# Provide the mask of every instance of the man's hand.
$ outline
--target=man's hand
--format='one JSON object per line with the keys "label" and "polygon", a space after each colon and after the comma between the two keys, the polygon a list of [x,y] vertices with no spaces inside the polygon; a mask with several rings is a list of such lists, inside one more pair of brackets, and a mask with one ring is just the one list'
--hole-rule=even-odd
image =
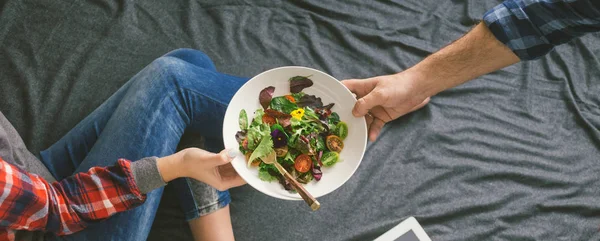
{"label": "man's hand", "polygon": [[379,134],[384,124],[405,114],[420,108],[428,103],[430,97],[444,90],[458,85],[480,76],[518,62],[519,58],[508,48],[494,37],[485,24],[480,23],[470,32],[453,43],[428,57],[416,65],[403,72],[392,75],[381,76],[360,80],[354,79],[342,81],[344,85],[357,95],[358,99],[353,112],[355,116],[367,116],[367,122],[369,126],[369,138],[373,141]]}
{"label": "man's hand", "polygon": [[246,183],[234,169],[230,162],[240,152],[236,151],[230,151],[224,150],[219,153],[213,153],[197,148],[187,148],[167,157],[159,158],[158,163],[158,168],[165,182],[172,180],[179,177],[189,177],[205,183],[221,191],[234,187],[240,186]]}
{"label": "man's hand", "polygon": [[366,79],[352,79],[341,81],[349,90],[357,95],[358,100],[352,112],[356,116],[366,116],[367,124],[369,131],[369,140],[374,141],[379,134],[384,124],[412,111],[419,109],[429,102],[429,97],[419,93],[415,88],[414,81],[416,81],[416,76],[412,76],[407,72],[403,72],[395,75],[380,76]]}

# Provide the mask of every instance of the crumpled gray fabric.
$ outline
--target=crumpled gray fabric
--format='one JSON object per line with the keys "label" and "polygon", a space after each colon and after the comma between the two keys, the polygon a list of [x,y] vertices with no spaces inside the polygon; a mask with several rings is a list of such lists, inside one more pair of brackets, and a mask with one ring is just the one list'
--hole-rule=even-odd
{"label": "crumpled gray fabric", "polygon": [[49,182],[54,182],[55,178],[41,162],[41,161],[28,150],[17,132],[11,124],[5,117],[0,110],[0,157],[5,161],[24,170],[28,170],[30,173],[38,175],[42,177]]}
{"label": "crumpled gray fabric", "polygon": [[[273,199],[246,186],[232,190],[232,218],[237,240],[371,240],[411,215],[415,216],[433,240],[600,240],[599,168],[600,82],[600,34],[591,34],[562,46],[540,60],[515,65],[434,96],[426,108],[388,124],[379,140],[370,144],[362,164],[354,176],[338,190],[319,199],[322,209],[311,213],[304,203]],[[206,51],[221,72],[249,77],[271,68],[287,65],[300,65],[320,69],[340,79],[368,77],[402,71],[462,35],[478,22],[484,12],[501,2],[468,0],[338,1],[255,1],[233,0],[190,1],[93,1],[8,0],[4,3],[0,17],[0,108],[22,136],[29,149],[35,153],[57,140],[144,66],[155,58],[175,48],[189,47]],[[168,229],[166,225],[155,225],[156,229]],[[159,215],[155,224],[165,220]],[[184,222],[174,229],[183,230]]]}

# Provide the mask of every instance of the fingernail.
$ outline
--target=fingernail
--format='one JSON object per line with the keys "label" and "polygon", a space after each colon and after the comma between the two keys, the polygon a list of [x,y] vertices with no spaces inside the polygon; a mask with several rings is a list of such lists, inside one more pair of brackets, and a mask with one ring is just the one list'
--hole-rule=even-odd
{"label": "fingernail", "polygon": [[229,158],[234,158],[239,154],[239,150],[233,149],[228,149],[227,154]]}

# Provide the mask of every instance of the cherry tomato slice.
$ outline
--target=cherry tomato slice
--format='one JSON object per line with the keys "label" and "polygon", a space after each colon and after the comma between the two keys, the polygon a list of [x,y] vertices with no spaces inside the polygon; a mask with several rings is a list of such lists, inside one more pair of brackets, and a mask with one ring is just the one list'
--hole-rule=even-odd
{"label": "cherry tomato slice", "polygon": [[[254,160],[251,164],[251,166],[256,167],[258,167],[261,162],[261,160],[257,158],[257,159]],[[252,155],[252,151],[251,153],[250,151],[245,154],[246,161],[247,160],[249,160],[251,155]]]}
{"label": "cherry tomato slice", "polygon": [[312,165],[312,160],[308,155],[304,154],[300,154],[300,155],[296,157],[294,165],[295,169],[299,172],[304,173],[308,172],[311,169]]}
{"label": "cherry tomato slice", "polygon": [[296,101],[293,96],[289,95],[285,95],[285,98],[291,102],[292,103],[296,103]]}
{"label": "cherry tomato slice", "polygon": [[242,147],[247,150],[248,148],[248,140],[246,137],[242,142]]}
{"label": "cherry tomato slice", "polygon": [[266,114],[265,113],[262,117],[262,121],[270,126],[276,124],[276,119],[273,117]]}
{"label": "cherry tomato slice", "polygon": [[341,152],[344,146],[342,139],[340,137],[333,135],[329,135],[328,137],[327,135],[326,142],[327,147],[330,151],[339,152],[337,153]]}

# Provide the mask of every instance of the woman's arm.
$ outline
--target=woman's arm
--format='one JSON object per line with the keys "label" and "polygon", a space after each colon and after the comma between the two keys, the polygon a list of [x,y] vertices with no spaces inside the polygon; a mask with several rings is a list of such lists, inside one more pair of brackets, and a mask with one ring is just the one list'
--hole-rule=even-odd
{"label": "woman's arm", "polygon": [[[76,232],[86,227],[91,222],[102,220],[118,212],[127,210],[142,204],[145,200],[145,196],[139,189],[134,177],[131,163],[123,159],[118,160],[116,165],[109,167],[94,167],[87,172],[74,175],[53,183],[49,183],[39,176],[27,172],[0,159],[0,189],[2,193],[0,197],[0,226],[7,229],[20,230],[41,230],[55,233],[62,235]],[[140,161],[157,161],[153,159]]]}
{"label": "woman's arm", "polygon": [[[73,233],[83,229],[91,223],[103,220],[119,212],[131,209],[140,205],[145,201],[145,193],[162,186],[168,181],[181,177],[189,177],[197,179],[221,190],[244,184],[243,180],[231,168],[222,168],[229,165],[234,155],[229,156],[224,152],[216,154],[195,148],[190,148],[169,156],[161,158],[152,157],[133,162],[120,158],[114,166],[106,167],[95,167],[84,173],[79,173],[51,184],[35,174],[31,174],[8,163],[0,158],[0,240],[10,239],[13,230],[39,230],[64,235]],[[221,169],[229,171],[224,173]]]}

